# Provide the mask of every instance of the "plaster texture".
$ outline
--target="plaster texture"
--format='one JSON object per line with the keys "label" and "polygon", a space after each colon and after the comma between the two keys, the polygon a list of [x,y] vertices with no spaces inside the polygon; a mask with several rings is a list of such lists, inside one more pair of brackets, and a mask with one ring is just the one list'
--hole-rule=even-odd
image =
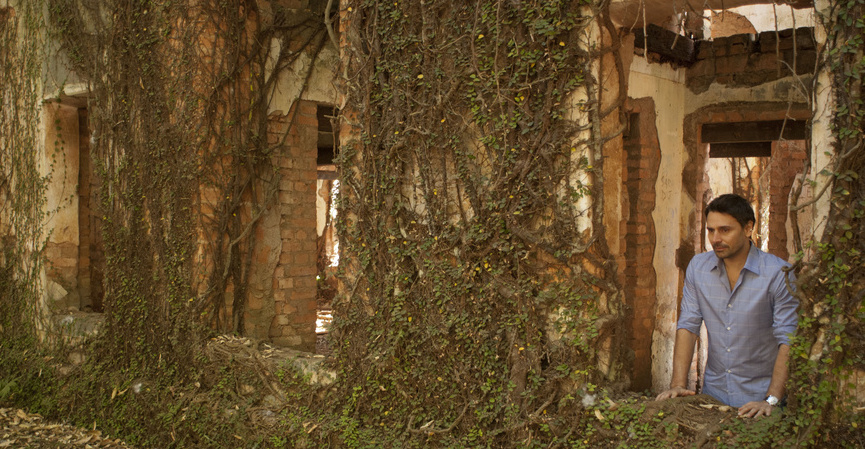
{"label": "plaster texture", "polygon": [[634,98],[652,97],[655,101],[656,113],[656,125],[661,153],[661,160],[655,189],[656,207],[652,215],[656,228],[663,231],[657,232],[654,259],[654,263],[657,279],[656,293],[657,301],[656,328],[653,336],[652,351],[652,383],[655,390],[666,388],[670,383],[672,355],[678,304],[679,271],[676,267],[676,252],[682,238],[686,235],[687,211],[693,207],[682,189],[682,172],[686,155],[683,143],[683,123],[688,89],[685,85],[685,69],[676,69],[666,64],[649,64],[643,57],[636,57],[632,60],[629,81],[629,97]]}

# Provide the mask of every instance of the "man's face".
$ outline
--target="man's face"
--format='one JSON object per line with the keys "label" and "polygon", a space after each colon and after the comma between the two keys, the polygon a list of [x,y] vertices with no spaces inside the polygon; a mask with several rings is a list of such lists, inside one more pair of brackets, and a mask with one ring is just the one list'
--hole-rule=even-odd
{"label": "man's face", "polygon": [[706,224],[708,239],[712,246],[717,257],[722,259],[735,258],[739,256],[747,257],[747,253],[750,249],[749,240],[749,236],[752,230],[753,222],[748,222],[744,229],[734,217],[726,213],[714,212],[709,212]]}

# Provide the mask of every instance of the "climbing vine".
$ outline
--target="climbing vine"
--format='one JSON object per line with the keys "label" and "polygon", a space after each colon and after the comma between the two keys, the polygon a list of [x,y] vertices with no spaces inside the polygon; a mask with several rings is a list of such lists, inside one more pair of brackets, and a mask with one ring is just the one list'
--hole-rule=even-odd
{"label": "climbing vine", "polygon": [[[40,329],[44,329],[46,324],[37,306],[41,297],[41,285],[39,277],[43,267],[42,253],[47,238],[43,224],[47,215],[45,193],[52,168],[40,166],[40,157],[42,122],[41,118],[42,59],[45,53],[45,37],[34,25],[42,21],[40,2],[30,2],[15,10],[9,7],[0,8],[0,41],[20,44],[0,46],[0,149],[0,298],[0,351],[7,354],[33,345]],[[19,116],[18,111],[27,111],[27,115]]]}
{"label": "climbing vine", "polygon": [[161,370],[191,357],[191,350],[205,329],[198,325],[224,332],[244,332],[244,316],[259,219],[274,203],[281,176],[275,159],[288,134],[269,130],[270,100],[276,82],[302,54],[318,54],[328,35],[321,20],[310,13],[298,15],[277,5],[264,9],[245,1],[183,2],[118,1],[93,3],[48,1],[54,33],[73,63],[76,73],[88,83],[94,161],[100,184],[100,208],[107,266],[105,282],[106,342],[114,360],[131,361]]}
{"label": "climbing vine", "polygon": [[851,412],[855,389],[850,376],[865,371],[863,337],[865,333],[865,271],[863,262],[865,225],[865,153],[863,135],[865,128],[865,111],[862,107],[863,91],[861,75],[865,69],[865,41],[861,30],[865,27],[865,2],[861,1],[830,2],[829,9],[820,12],[820,19],[829,34],[825,56],[835,97],[832,130],[836,140],[829,151],[832,161],[822,174],[828,177],[828,189],[824,192],[830,205],[823,239],[812,243],[812,256],[803,260],[797,295],[801,302],[800,321],[791,358],[792,394],[794,398],[792,423],[795,439],[790,443],[807,443],[816,447],[830,442],[855,445],[863,443],[860,427],[865,423],[862,416]]}
{"label": "climbing vine", "polygon": [[[627,383],[626,316],[615,263],[604,238],[604,145],[618,136],[625,74],[615,56],[619,87],[602,89],[598,61],[619,51],[618,35],[607,15],[606,2],[477,0],[473,2],[348,0],[341,5],[342,36],[315,14],[304,15],[267,2],[229,1],[177,2],[122,0],[96,2],[47,0],[47,19],[38,1],[0,10],[0,101],[20,107],[0,110],[0,297],[0,345],[6,358],[17,340],[32,344],[37,335],[46,179],[34,160],[39,133],[45,19],[88,91],[88,108],[106,254],[106,326],[78,385],[66,391],[65,406],[87,404],[100,422],[152,445],[178,437],[190,447],[212,444],[201,437],[211,431],[228,438],[243,432],[244,422],[224,410],[237,396],[232,382],[261,382],[230,357],[220,369],[206,362],[196,346],[210,330],[242,333],[259,223],[275,201],[282,173],[273,156],[289,136],[273,132],[270,100],[279,79],[303,54],[313,58],[328,42],[342,38],[345,102],[340,163],[339,229],[343,263],[332,331],[338,380],[319,404],[322,415],[309,412],[309,390],[283,404],[284,432],[267,441],[274,447],[288,446],[290,440],[357,447],[591,447],[595,442],[619,437],[650,447],[675,442],[676,429],[653,409],[651,419],[640,422],[645,406],[603,397]],[[792,352],[790,413],[776,424],[734,429],[740,447],[764,447],[769,431],[787,446],[855,443],[863,418],[850,412],[848,375],[863,367],[862,242],[865,205],[862,140],[862,1],[834,2],[822,18],[830,34],[827,54],[836,94],[830,187],[825,194],[832,204],[824,236],[798,264],[802,319]],[[159,433],[148,433],[126,413],[130,411],[162,426]],[[213,409],[198,402],[201,384],[219,397]],[[293,73],[306,87],[311,70]],[[305,379],[279,372],[295,386]],[[213,415],[229,417],[213,428]]]}
{"label": "climbing vine", "polygon": [[[579,424],[580,399],[601,383],[610,385],[622,379],[621,297],[602,233],[602,177],[598,146],[604,143],[598,122],[618,109],[602,107],[596,91],[595,63],[603,51],[589,45],[603,10],[586,2],[393,2],[353,1],[346,4],[350,58],[347,63],[350,106],[357,112],[356,122],[346,113],[355,139],[342,148],[341,247],[348,266],[344,271],[344,293],[334,304],[335,343],[343,392],[353,399],[345,405],[344,420],[375,435],[405,436],[416,443],[497,446],[519,441],[567,442]],[[595,123],[574,120],[585,112]]]}

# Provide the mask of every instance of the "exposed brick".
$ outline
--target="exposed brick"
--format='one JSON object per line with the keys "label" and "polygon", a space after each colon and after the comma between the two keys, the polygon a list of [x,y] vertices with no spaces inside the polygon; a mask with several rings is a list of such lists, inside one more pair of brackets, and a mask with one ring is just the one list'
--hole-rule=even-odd
{"label": "exposed brick", "polygon": [[[287,289],[291,289],[294,288],[294,283],[293,278],[289,277],[285,277],[278,280],[278,288],[283,290]],[[296,268],[289,268],[289,272],[290,271]]]}
{"label": "exposed brick", "polygon": [[301,289],[297,288],[292,290],[290,295],[290,299],[292,303],[305,300],[314,299],[316,295],[316,291],[311,289]]}
{"label": "exposed brick", "polygon": [[304,102],[300,102],[299,113],[303,115],[309,115],[315,117],[317,116],[318,107],[315,103],[303,101]]}
{"label": "exposed brick", "polygon": [[313,276],[317,273],[317,269],[314,265],[309,267],[289,267],[289,276]]}
{"label": "exposed brick", "polygon": [[247,302],[246,307],[250,310],[262,310],[264,303],[263,297],[259,294],[249,294],[247,298]]}

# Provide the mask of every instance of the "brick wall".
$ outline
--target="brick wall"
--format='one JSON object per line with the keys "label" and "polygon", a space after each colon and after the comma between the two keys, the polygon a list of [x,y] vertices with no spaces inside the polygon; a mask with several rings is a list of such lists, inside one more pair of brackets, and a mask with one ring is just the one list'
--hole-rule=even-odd
{"label": "brick wall", "polygon": [[654,102],[650,97],[637,100],[629,99],[630,121],[627,135],[623,139],[626,161],[625,180],[627,216],[624,239],[625,246],[624,291],[631,314],[631,346],[634,356],[632,371],[632,390],[644,390],[652,388],[652,357],[651,346],[656,318],[656,275],[653,263],[655,248],[655,228],[652,212],[655,207],[655,184],[657,180],[661,155],[655,120],[656,116]]}
{"label": "brick wall", "polygon": [[274,315],[269,326],[268,336],[277,344],[294,347],[313,352],[315,347],[316,295],[317,255],[316,202],[318,120],[316,116],[316,104],[308,101],[298,101],[286,115],[271,116],[270,137],[275,142],[287,133],[284,150],[277,158],[281,176],[278,198],[280,242],[279,259],[273,277]]}
{"label": "brick wall", "polygon": [[772,151],[773,156],[769,169],[769,189],[770,195],[768,235],[768,248],[769,252],[784,259],[789,257],[787,246],[787,207],[789,199],[789,194],[796,176],[801,173],[804,168],[807,156],[806,141],[779,141],[773,142]]}

